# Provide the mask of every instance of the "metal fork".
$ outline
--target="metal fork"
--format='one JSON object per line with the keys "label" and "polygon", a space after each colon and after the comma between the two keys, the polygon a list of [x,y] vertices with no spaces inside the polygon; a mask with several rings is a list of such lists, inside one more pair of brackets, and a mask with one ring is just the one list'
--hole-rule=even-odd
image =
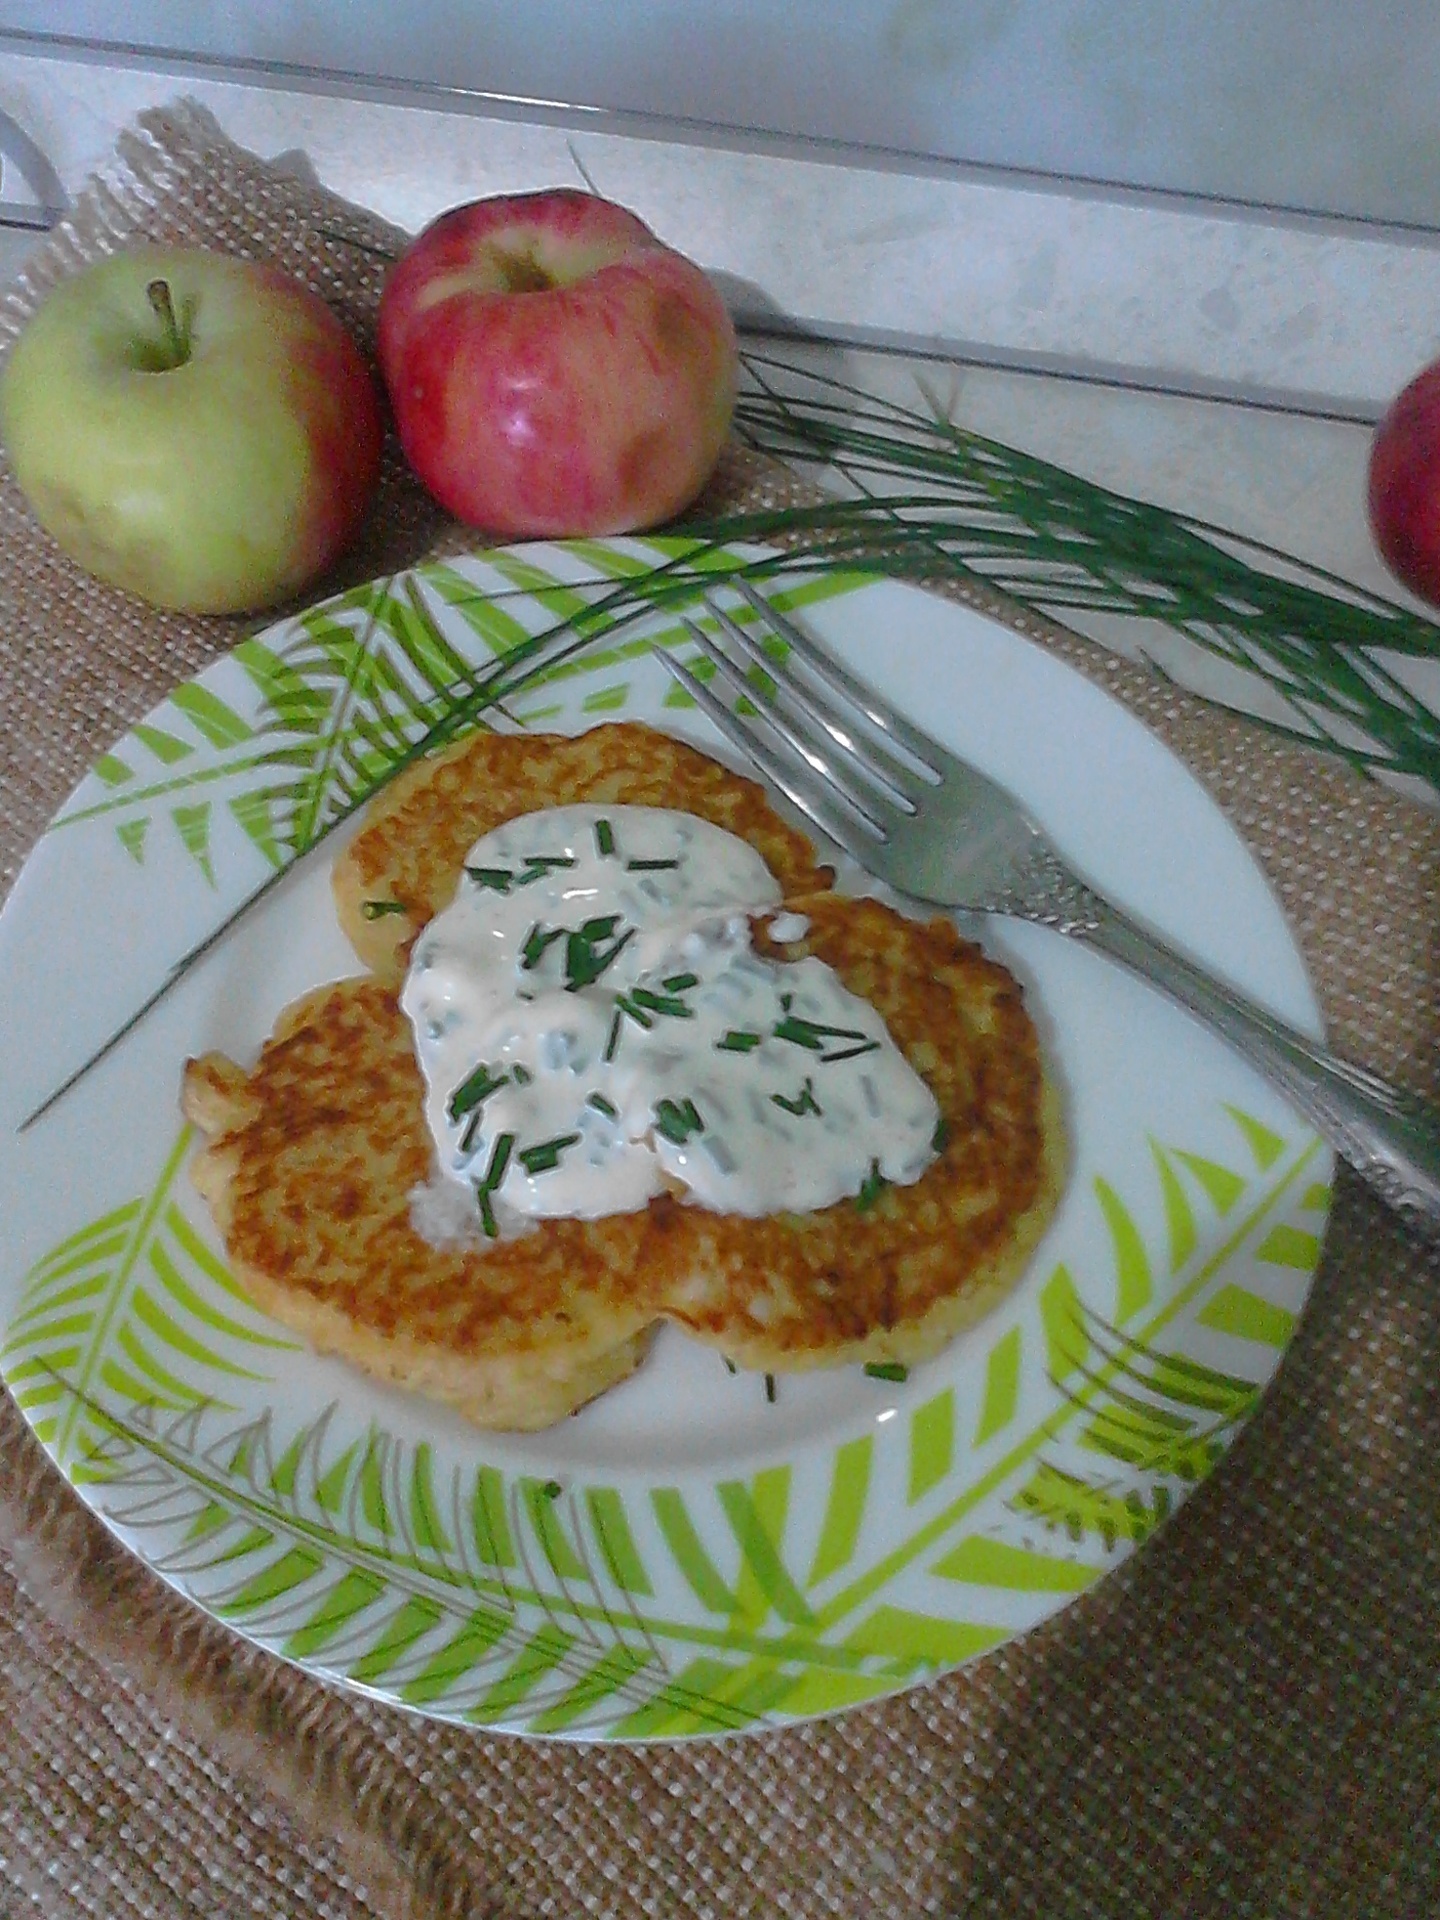
{"label": "metal fork", "polygon": [[[783,666],[709,594],[705,602],[729,645],[724,649],[692,620],[684,623],[721,684],[750,705],[744,716],[667,653],[664,664],[721,732],[807,817],[865,870],[915,900],[955,909],[1010,915],[1051,927],[1097,948],[1156,986],[1213,1029],[1277,1086],[1329,1142],[1385,1199],[1430,1231],[1440,1231],[1440,1116],[1420,1098],[1339,1057],[1200,969],[1094,890],[1072,871],[1011,794],[930,739],[830,656],[746,582],[733,583],[766,630],[789,648]],[[744,668],[759,666],[776,688],[772,698],[759,702]]]}

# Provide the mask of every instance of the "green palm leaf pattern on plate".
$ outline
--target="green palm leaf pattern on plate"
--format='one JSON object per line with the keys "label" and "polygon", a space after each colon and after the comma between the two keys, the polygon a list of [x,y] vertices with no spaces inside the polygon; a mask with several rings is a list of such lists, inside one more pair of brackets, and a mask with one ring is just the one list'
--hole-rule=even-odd
{"label": "green palm leaf pattern on plate", "polygon": [[[1045,1275],[985,1332],[970,1393],[917,1377],[898,1392],[892,1420],[866,1421],[830,1449],[804,1500],[793,1462],[763,1466],[747,1477],[539,1477],[487,1461],[483,1435],[466,1448],[403,1438],[334,1405],[298,1424],[276,1399],[239,1417],[223,1400],[227,1374],[263,1379],[282,1348],[188,1226],[173,1190],[186,1143],[182,1135],[150,1193],[70,1238],[33,1268],[6,1338],[7,1377],[68,1473],[102,1495],[106,1519],[199,1604],[287,1656],[433,1714],[543,1734],[666,1739],[778,1723],[872,1698],[983,1652],[1086,1586],[1170,1513],[1247,1415],[1312,1264],[1327,1191],[1307,1180],[1319,1146],[1309,1135],[1285,1139],[1238,1108],[1228,1115],[1234,1150],[1219,1157],[1153,1143],[1154,1192],[1124,1194],[1097,1176],[1090,1197],[1109,1252],[1101,1270]],[[1055,1379],[1039,1405],[1022,1390],[1027,1348],[1043,1353]],[[140,1329],[153,1370],[133,1360],[128,1334]]]}
{"label": "green palm leaf pattern on plate", "polygon": [[[107,751],[92,764],[92,782],[100,795],[83,799],[53,821],[51,830],[110,817],[121,845],[137,863],[143,862],[156,818],[166,820],[208,881],[214,884],[213,841],[216,805],[228,811],[265,860],[277,866],[281,860],[266,802],[271,789],[273,751],[243,712],[209,687],[192,682],[171,696],[163,725],[153,720],[134,726],[122,749]],[[233,656],[258,691],[267,692],[276,664],[259,642],[247,642]]]}
{"label": "green palm leaf pattern on plate", "polygon": [[0,1350],[0,1370],[38,1436],[78,1483],[100,1471],[92,1462],[107,1433],[106,1407],[140,1404],[168,1411],[224,1402],[227,1384],[268,1379],[268,1356],[295,1345],[252,1306],[181,1205],[175,1190],[190,1136],[182,1133],[151,1191],[67,1237],[30,1271]]}
{"label": "green palm leaf pattern on plate", "polygon": [[[463,561],[438,562],[346,592],[296,616],[280,632],[242,642],[220,669],[234,689],[230,699],[210,685],[183,686],[117,750],[100,756],[80,796],[50,824],[52,833],[108,818],[128,855],[142,862],[157,820],[166,821],[199,869],[212,884],[218,813],[236,823],[273,878],[357,811],[388,779],[422,754],[505,710],[503,702],[524,691],[523,723],[545,724],[549,690],[580,677],[599,682],[584,698],[584,710],[597,715],[621,712],[630,700],[626,669],[656,648],[689,644],[671,608],[693,612],[703,586],[737,576],[774,578],[776,604],[791,609],[852,591],[864,583],[857,571],[837,565],[817,576],[801,557],[741,554],[730,543],[660,538],[627,543],[569,542],[567,574],[513,549],[479,555],[480,573]],[[808,575],[787,585],[783,575],[804,568]],[[667,705],[686,704],[678,688]]]}

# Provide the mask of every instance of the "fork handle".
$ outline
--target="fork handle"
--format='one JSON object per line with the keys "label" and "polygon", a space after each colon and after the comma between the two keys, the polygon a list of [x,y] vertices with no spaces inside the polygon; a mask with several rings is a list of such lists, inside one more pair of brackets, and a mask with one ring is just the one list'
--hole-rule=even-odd
{"label": "fork handle", "polygon": [[1384,1199],[1429,1231],[1440,1232],[1440,1115],[1421,1098],[1332,1053],[1179,955],[1117,907],[1085,888],[1082,912],[1068,919],[1064,930],[1097,948],[1159,988],[1216,1031],[1290,1099],[1295,1106]]}

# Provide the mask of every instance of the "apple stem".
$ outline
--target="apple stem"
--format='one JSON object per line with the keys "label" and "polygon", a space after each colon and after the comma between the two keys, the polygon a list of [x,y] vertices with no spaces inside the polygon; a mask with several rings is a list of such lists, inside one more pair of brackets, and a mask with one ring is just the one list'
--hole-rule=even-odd
{"label": "apple stem", "polygon": [[161,277],[148,282],[146,291],[151,307],[161,322],[169,368],[177,368],[189,359],[189,343],[177,317],[169,284]]}

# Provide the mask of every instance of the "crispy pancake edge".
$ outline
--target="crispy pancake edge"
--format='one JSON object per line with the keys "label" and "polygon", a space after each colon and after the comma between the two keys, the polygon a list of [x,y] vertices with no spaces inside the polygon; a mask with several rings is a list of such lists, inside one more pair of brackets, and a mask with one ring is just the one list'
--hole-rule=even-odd
{"label": "crispy pancake edge", "polygon": [[210,1206],[236,1278],[261,1308],[322,1351],[337,1353],[379,1378],[451,1402],[477,1424],[517,1430],[549,1425],[634,1370],[647,1348],[655,1316],[632,1282],[644,1217],[619,1215],[607,1223],[558,1222],[559,1232],[488,1249],[436,1248],[420,1238],[410,1219],[410,1195],[431,1173],[431,1151],[407,1023],[387,985],[367,977],[319,987],[286,1009],[250,1074],[216,1053],[188,1062],[182,1084],[182,1109],[209,1141],[192,1164],[192,1181]]}

